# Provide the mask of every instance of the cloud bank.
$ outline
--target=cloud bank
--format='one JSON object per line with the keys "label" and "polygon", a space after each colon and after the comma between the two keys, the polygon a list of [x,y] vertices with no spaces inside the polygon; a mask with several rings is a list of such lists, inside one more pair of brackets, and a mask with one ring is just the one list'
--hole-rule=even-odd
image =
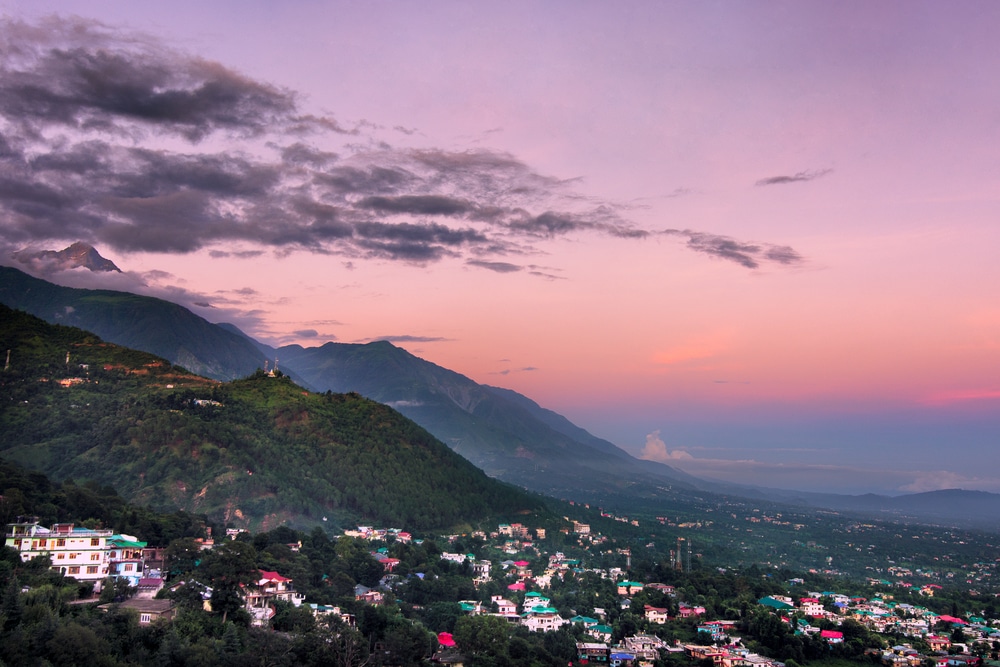
{"label": "cloud bank", "polygon": [[296,92],[257,80],[219,64],[173,49],[149,35],[124,32],[92,20],[53,17],[34,23],[0,21],[0,230],[8,243],[23,246],[79,240],[125,252],[189,253],[204,249],[225,257],[235,242],[245,247],[236,256],[303,251],[347,257],[426,264],[450,257],[464,258],[469,266],[503,274],[527,269],[509,259],[534,252],[539,241],[593,233],[640,242],[655,235],[677,236],[693,251],[753,269],[767,263],[790,266],[803,260],[791,247],[741,241],[703,231],[642,229],[622,214],[624,208],[572,192],[572,182],[542,175],[512,154],[482,149],[459,151],[394,147],[368,134],[370,125],[345,126],[331,116],[308,114]]}

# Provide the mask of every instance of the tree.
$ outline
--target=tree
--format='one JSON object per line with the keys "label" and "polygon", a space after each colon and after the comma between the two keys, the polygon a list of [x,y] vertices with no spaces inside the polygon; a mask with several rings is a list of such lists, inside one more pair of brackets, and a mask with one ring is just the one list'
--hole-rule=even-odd
{"label": "tree", "polygon": [[502,617],[487,615],[464,616],[457,621],[455,625],[454,638],[460,649],[467,654],[480,655],[487,655],[497,657],[507,657],[510,632],[509,623]]}
{"label": "tree", "polygon": [[255,584],[260,576],[256,564],[256,551],[251,544],[235,541],[227,541],[208,552],[197,569],[197,573],[212,590],[210,599],[213,613],[222,613],[222,622],[225,623],[230,613],[242,608],[244,603],[242,593],[243,587]]}
{"label": "tree", "polygon": [[194,571],[203,555],[200,544],[193,538],[180,538],[172,541],[165,551],[166,571],[172,574],[183,574]]}

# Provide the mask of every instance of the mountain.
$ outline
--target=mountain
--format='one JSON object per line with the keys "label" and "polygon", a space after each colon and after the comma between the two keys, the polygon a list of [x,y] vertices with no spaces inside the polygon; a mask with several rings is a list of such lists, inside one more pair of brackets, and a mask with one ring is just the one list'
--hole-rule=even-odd
{"label": "mountain", "polygon": [[946,489],[891,497],[876,494],[846,495],[767,490],[767,495],[770,499],[800,506],[873,516],[887,519],[929,522],[941,525],[954,525],[988,529],[993,531],[1000,530],[1000,494],[960,489]]}
{"label": "mountain", "polygon": [[316,394],[303,390],[286,376],[258,373],[224,384],[189,373],[154,355],[112,345],[80,329],[50,325],[30,315],[0,306],[0,349],[11,350],[10,365],[0,376],[0,452],[4,457],[58,478],[87,479],[115,487],[126,499],[162,510],[182,509],[206,514],[213,519],[257,529],[288,523],[299,525],[318,524],[328,519],[342,526],[361,521],[423,529],[455,527],[469,521],[545,511],[540,499],[492,479],[400,413],[357,394]]}
{"label": "mountain", "polygon": [[64,270],[81,267],[97,272],[122,272],[112,261],[105,258],[93,247],[83,242],[77,242],[60,251],[47,250],[34,252],[22,251],[14,254],[15,258],[24,263],[42,263],[60,270]]}
{"label": "mountain", "polygon": [[275,351],[282,368],[291,369],[318,391],[354,391],[395,408],[494,477],[552,496],[597,503],[618,495],[665,497],[674,492],[694,490],[697,479],[664,465],[640,461],[609,442],[597,438],[516,392],[479,385],[469,378],[419,358],[386,341],[363,344],[328,343],[320,347],[285,346]]}
{"label": "mountain", "polygon": [[0,302],[12,308],[23,310],[52,323],[74,326],[93,332],[106,341],[158,355],[195,373],[219,380],[228,380],[249,375],[262,366],[265,358],[253,343],[244,337],[210,323],[181,306],[164,300],[117,291],[79,289],[59,286],[31,276],[15,268],[0,266]]}
{"label": "mountain", "polygon": [[421,359],[385,341],[363,345],[331,343],[318,347],[285,346],[277,350],[253,340],[232,324],[213,325],[180,306],[154,298],[118,292],[64,288],[31,277],[15,269],[0,267],[0,303],[16,306],[52,322],[73,324],[94,331],[109,341],[156,353],[172,362],[216,379],[231,379],[251,374],[267,359],[279,358],[281,370],[302,386],[318,391],[355,392],[394,407],[492,476],[552,496],[615,507],[662,507],[673,503],[727,496],[807,508],[825,509],[884,517],[998,528],[1000,524],[1000,495],[958,491],[904,496],[853,496],[772,489],[699,479],[660,463],[639,461],[611,443],[597,438],[550,410],[513,391],[478,384],[464,376]]}

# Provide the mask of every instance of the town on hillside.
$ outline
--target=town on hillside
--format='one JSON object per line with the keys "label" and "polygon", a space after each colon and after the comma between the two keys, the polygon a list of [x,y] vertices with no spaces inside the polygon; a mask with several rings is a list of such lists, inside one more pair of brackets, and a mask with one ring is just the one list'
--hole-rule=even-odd
{"label": "town on hillside", "polygon": [[[888,665],[980,665],[1000,658],[1000,610],[995,597],[951,594],[945,584],[909,582],[914,573],[900,567],[886,576],[853,580],[753,566],[741,570],[707,566],[683,536],[662,562],[638,565],[632,551],[587,523],[566,516],[557,528],[508,523],[464,534],[418,536],[404,529],[361,526],[331,537],[318,528],[307,534],[284,528],[256,535],[230,528],[214,540],[210,526],[200,535],[157,544],[101,527],[59,523],[45,527],[34,517],[22,517],[7,526],[5,546],[22,566],[0,568],[8,584],[3,601],[5,627],[29,633],[28,611],[40,605],[41,590],[74,581],[77,594],[54,608],[66,622],[93,628],[110,618],[130,618],[140,637],[161,637],[154,659],[171,636],[189,648],[229,638],[231,658],[262,642],[281,642],[290,657],[311,641],[324,643],[321,653],[338,664],[410,665],[597,664],[617,666],[714,665],[729,667],[834,664],[839,660]],[[7,645],[3,660],[14,665],[18,654]],[[13,591],[9,582],[35,580]]]}

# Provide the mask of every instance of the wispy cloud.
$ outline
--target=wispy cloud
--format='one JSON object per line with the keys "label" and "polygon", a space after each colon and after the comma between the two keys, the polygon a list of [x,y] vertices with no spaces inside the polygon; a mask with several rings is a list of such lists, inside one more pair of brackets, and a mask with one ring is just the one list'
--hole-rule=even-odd
{"label": "wispy cloud", "polygon": [[763,178],[755,182],[755,186],[763,186],[787,184],[812,181],[832,173],[832,169],[828,168],[819,170],[805,171],[798,172],[793,175],[781,175]]}
{"label": "wispy cloud", "polygon": [[523,267],[510,263],[506,262],[479,260],[467,260],[465,264],[472,266],[500,273],[508,273],[521,271]]}
{"label": "wispy cloud", "polygon": [[973,389],[945,390],[932,393],[922,398],[920,402],[927,405],[934,406],[941,406],[959,403],[977,401],[993,401],[1000,400],[1000,389],[990,388],[975,388]]}
{"label": "wispy cloud", "polygon": [[659,233],[670,236],[679,236],[687,239],[687,248],[720,259],[731,261],[751,269],[759,268],[763,260],[784,265],[793,265],[802,263],[804,259],[799,253],[789,246],[743,242],[727,236],[690,230],[667,229]]}
{"label": "wispy cloud", "polygon": [[374,337],[363,340],[359,342],[369,342],[386,341],[394,343],[434,342],[441,342],[450,341],[451,339],[440,337],[409,335],[395,335]]}
{"label": "wispy cloud", "polygon": [[[223,65],[178,50],[149,35],[127,32],[89,19],[52,17],[35,23],[0,20],[0,230],[8,242],[20,245],[81,240],[123,251],[186,253],[207,249],[216,257],[254,257],[268,249],[280,253],[300,251],[337,255],[349,261],[372,259],[428,264],[450,257],[469,258],[469,264],[502,274],[520,271],[507,257],[535,253],[539,242],[591,233],[640,241],[661,233],[685,238],[689,249],[753,269],[765,262],[786,265],[802,262],[800,254],[785,246],[745,242],[701,231],[644,229],[626,216],[628,207],[578,193],[576,181],[542,175],[516,156],[498,151],[397,148],[375,135],[381,129],[363,121],[347,126],[332,116],[309,114],[297,92],[254,79]],[[413,135],[417,131],[401,125],[392,132]],[[808,172],[788,179],[816,178],[821,172]],[[552,279],[552,272],[532,270],[529,274]],[[239,252],[228,249],[234,242],[245,246]]]}
{"label": "wispy cloud", "polygon": [[506,369],[492,372],[491,374],[504,376],[509,375],[512,373],[533,372],[539,370],[537,367],[531,366],[524,367],[513,369]]}

